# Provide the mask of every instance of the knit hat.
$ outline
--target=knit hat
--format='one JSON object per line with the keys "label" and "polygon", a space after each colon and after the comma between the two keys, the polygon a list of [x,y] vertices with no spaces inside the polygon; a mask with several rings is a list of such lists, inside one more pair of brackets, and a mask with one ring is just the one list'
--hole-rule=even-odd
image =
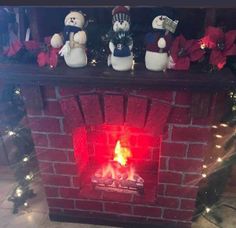
{"label": "knit hat", "polygon": [[130,18],[129,7],[127,6],[116,6],[112,11],[112,24],[113,24],[117,21],[121,22],[122,21],[127,21],[130,25]]}

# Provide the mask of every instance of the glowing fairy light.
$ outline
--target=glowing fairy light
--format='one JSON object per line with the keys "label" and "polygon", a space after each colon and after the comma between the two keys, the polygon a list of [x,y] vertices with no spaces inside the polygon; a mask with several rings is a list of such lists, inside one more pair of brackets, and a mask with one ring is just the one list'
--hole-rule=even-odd
{"label": "glowing fairy light", "polygon": [[206,207],[205,211],[207,212],[205,213],[208,213],[212,210],[210,208]]}
{"label": "glowing fairy light", "polygon": [[21,197],[23,193],[22,189],[21,188],[17,188],[16,191],[16,193],[17,197]]}
{"label": "glowing fairy light", "polygon": [[222,146],[217,144],[217,145],[214,146],[218,149],[222,148]]}
{"label": "glowing fairy light", "polygon": [[29,161],[29,157],[25,157],[21,160],[23,160],[23,162],[28,162]]}
{"label": "glowing fairy light", "polygon": [[136,64],[134,59],[133,62],[131,69],[134,70],[135,64]]}
{"label": "glowing fairy light", "polygon": [[219,128],[215,125],[212,125],[213,130],[214,129],[215,129]]}
{"label": "glowing fairy light", "polygon": [[218,134],[216,134],[215,137],[218,138],[223,138],[223,136]]}
{"label": "glowing fairy light", "polygon": [[207,165],[203,165],[203,168],[206,169],[207,167]]}
{"label": "glowing fairy light", "polygon": [[217,160],[217,162],[222,162],[223,161],[222,158],[218,157]]}
{"label": "glowing fairy light", "polygon": [[206,47],[206,46],[203,42],[200,46],[201,49],[205,49]]}
{"label": "glowing fairy light", "polygon": [[31,173],[30,173],[26,175],[25,178],[27,180],[31,180],[33,178],[33,174]]}
{"label": "glowing fairy light", "polygon": [[28,205],[27,201],[26,203],[25,201],[24,206],[27,207]]}
{"label": "glowing fairy light", "polygon": [[16,95],[20,95],[21,94],[21,90],[18,88],[14,91]]}
{"label": "glowing fairy light", "polygon": [[203,178],[206,178],[207,176],[204,172],[202,175]]}
{"label": "glowing fairy light", "polygon": [[228,127],[228,124],[222,123],[219,125],[222,127]]}
{"label": "glowing fairy light", "polygon": [[8,131],[8,135],[11,136],[15,135],[17,134],[13,131]]}
{"label": "glowing fairy light", "polygon": [[97,63],[96,59],[92,59],[91,62],[91,63],[94,67]]}

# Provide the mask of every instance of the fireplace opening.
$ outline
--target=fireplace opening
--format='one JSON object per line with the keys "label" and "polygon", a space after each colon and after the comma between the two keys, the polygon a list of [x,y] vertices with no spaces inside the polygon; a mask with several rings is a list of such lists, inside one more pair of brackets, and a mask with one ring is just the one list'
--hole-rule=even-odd
{"label": "fireplace opening", "polygon": [[115,125],[103,124],[101,125],[84,127],[75,129],[73,134],[74,150],[74,155],[77,162],[78,170],[78,174],[80,181],[81,192],[86,196],[86,188],[91,196],[91,191],[94,192],[95,197],[99,191],[105,199],[107,194],[115,193],[126,194],[130,194],[134,198],[147,199],[148,202],[154,202],[156,197],[158,178],[159,160],[161,140],[161,136],[154,136],[143,129],[131,127],[127,125]]}

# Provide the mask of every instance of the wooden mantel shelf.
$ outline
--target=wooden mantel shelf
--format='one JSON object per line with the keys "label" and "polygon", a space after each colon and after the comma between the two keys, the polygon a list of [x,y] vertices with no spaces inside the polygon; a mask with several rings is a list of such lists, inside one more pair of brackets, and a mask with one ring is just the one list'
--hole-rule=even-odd
{"label": "wooden mantel shelf", "polygon": [[139,64],[135,65],[135,70],[127,72],[118,72],[106,66],[96,65],[98,66],[88,66],[84,68],[77,69],[73,69],[63,65],[58,66],[56,69],[40,68],[36,65],[10,64],[0,64],[0,81],[9,84],[48,85],[59,86],[57,85],[76,86],[98,87],[105,88],[124,88],[129,87],[138,88],[159,89],[163,88],[180,89],[203,90],[228,90],[236,87],[236,77],[227,67],[221,71],[212,73],[206,73],[183,71],[178,71],[154,72],[146,70],[143,64]]}
{"label": "wooden mantel shelf", "polygon": [[86,6],[84,7],[91,6],[105,6],[103,7],[110,6],[120,5],[139,6],[151,6],[162,7],[164,6],[182,8],[232,8],[236,7],[236,3],[235,0],[223,0],[225,1],[219,0],[126,0],[122,1],[118,0],[1,0],[0,5],[11,6],[9,5],[20,6],[69,6]]}

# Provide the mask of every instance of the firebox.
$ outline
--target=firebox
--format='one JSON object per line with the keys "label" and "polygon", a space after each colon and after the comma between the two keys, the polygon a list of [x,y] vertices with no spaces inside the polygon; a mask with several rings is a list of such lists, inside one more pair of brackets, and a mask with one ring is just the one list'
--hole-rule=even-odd
{"label": "firebox", "polygon": [[[73,137],[75,158],[81,168],[79,172],[81,176],[81,180],[90,178],[92,181],[82,181],[81,188],[86,188],[86,185],[92,185],[93,189],[99,191],[111,192],[131,194],[132,197],[139,196],[146,194],[154,201],[157,186],[159,159],[161,140],[161,136],[154,137],[153,135],[143,129],[132,127],[125,125],[120,125],[102,124],[103,125],[85,127],[87,128],[82,131],[79,129],[75,130]],[[87,147],[83,148],[85,144]]]}
{"label": "firebox", "polygon": [[[38,162],[45,190],[51,219],[114,225],[127,224],[145,224],[152,225],[169,223],[173,226],[186,227],[190,225],[195,206],[195,201],[204,158],[204,153],[211,141],[211,126],[216,118],[217,110],[217,105],[222,96],[218,94],[202,93],[209,106],[203,115],[194,115],[194,108],[193,101],[200,95],[189,91],[131,89],[112,89],[69,87],[51,87],[43,86],[44,109],[38,110],[28,107],[27,112],[29,125],[32,130]],[[24,97],[27,101],[27,92]]]}

